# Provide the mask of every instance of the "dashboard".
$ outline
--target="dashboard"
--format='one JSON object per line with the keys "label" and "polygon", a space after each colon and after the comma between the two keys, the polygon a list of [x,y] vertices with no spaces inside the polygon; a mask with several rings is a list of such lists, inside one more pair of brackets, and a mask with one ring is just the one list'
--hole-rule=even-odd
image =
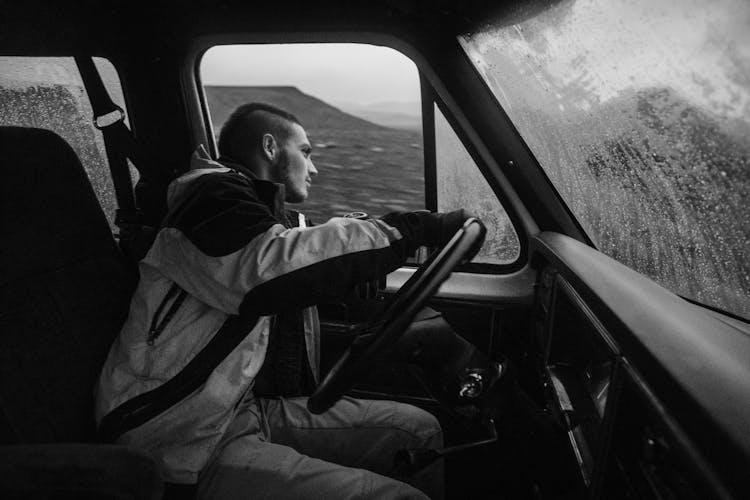
{"label": "dashboard", "polygon": [[[531,266],[512,275],[496,275],[479,278],[465,273],[454,273],[432,303],[467,340],[497,360],[507,355],[517,366],[515,377],[527,401],[509,419],[507,404],[498,409],[501,432],[517,434],[515,449],[505,442],[496,449],[497,457],[511,449],[526,455],[544,492],[539,498],[564,498],[616,499],[678,499],[747,498],[750,478],[746,471],[750,461],[750,329],[746,324],[687,302],[647,278],[586,245],[560,234],[542,233],[531,240]],[[418,383],[411,384],[407,368],[379,361],[369,376],[357,386],[362,396],[395,395],[405,401],[429,406]],[[394,290],[414,271],[400,270],[388,277],[388,288]]]}
{"label": "dashboard", "polygon": [[[566,466],[577,471],[577,497],[669,499],[739,498],[733,472],[718,469],[710,453],[723,454],[722,464],[734,453],[739,453],[741,468],[746,450],[736,450],[744,444],[728,437],[732,430],[722,426],[719,406],[701,406],[707,380],[726,377],[726,385],[714,387],[714,396],[722,400],[733,391],[747,391],[746,382],[734,380],[733,374],[715,373],[717,365],[710,349],[686,352],[692,334],[682,320],[713,326],[714,341],[736,342],[747,351],[747,338],[707,319],[696,307],[660,288],[645,278],[585,246],[560,235],[545,233],[536,240],[535,266],[538,270],[532,322],[536,379],[548,413],[567,438]],[[737,410],[731,423],[746,425],[747,413]],[[675,314],[680,315],[681,331],[671,332]],[[725,349],[730,346],[712,344],[713,349]],[[680,342],[680,352],[671,343]],[[712,333],[703,329],[704,338]],[[732,335],[725,340],[719,335]]]}

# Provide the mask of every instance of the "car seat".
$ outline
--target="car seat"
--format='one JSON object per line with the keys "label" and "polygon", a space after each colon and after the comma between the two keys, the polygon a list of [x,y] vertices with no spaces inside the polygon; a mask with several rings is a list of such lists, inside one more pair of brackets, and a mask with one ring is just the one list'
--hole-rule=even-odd
{"label": "car seat", "polygon": [[93,387],[110,346],[125,319],[136,276],[119,251],[106,218],[77,155],[64,140],[52,132],[35,128],[0,127],[0,336],[0,498],[161,498],[162,484],[158,467],[149,456],[124,446],[97,444],[93,408]]}

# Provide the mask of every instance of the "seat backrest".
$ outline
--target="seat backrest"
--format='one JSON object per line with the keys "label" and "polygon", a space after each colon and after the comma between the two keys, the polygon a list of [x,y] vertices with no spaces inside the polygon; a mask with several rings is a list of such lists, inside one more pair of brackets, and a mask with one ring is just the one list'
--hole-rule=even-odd
{"label": "seat backrest", "polygon": [[62,138],[47,130],[0,126],[0,443],[28,443],[94,441],[93,387],[109,348],[125,318],[135,278],[119,252],[104,214],[78,157]]}

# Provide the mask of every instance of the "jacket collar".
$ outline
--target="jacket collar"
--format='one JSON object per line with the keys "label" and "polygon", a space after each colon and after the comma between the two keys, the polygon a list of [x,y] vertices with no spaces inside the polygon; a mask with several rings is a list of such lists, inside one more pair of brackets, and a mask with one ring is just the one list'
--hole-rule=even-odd
{"label": "jacket collar", "polygon": [[218,160],[219,163],[237,172],[251,180],[260,199],[269,209],[273,215],[281,220],[286,220],[285,213],[285,185],[258,178],[256,174],[250,169],[244,165],[230,158],[222,156]]}

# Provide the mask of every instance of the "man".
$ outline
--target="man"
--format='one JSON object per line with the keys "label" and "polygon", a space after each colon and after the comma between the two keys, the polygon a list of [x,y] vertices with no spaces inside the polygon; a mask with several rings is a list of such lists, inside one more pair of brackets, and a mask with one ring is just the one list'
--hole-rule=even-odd
{"label": "man", "polygon": [[305,397],[261,397],[254,386],[262,366],[279,360],[265,360],[269,346],[301,339],[302,369],[293,362],[277,363],[276,371],[297,370],[298,376],[280,392],[294,391],[307,380],[313,385],[319,380],[318,319],[313,305],[323,299],[341,296],[358,283],[374,280],[399,266],[420,245],[439,246],[465,222],[462,214],[392,213],[379,220],[337,218],[310,228],[302,215],[286,210],[282,202],[303,202],[317,172],[310,157],[312,149],[302,126],[294,116],[269,105],[251,103],[236,109],[222,130],[219,142],[221,164],[196,151],[189,172],[172,182],[168,192],[168,213],[147,256],[140,262],[140,281],[133,298],[129,316],[105,363],[97,388],[96,415],[103,437],[151,451],[163,464],[167,482],[197,483],[200,498],[417,498],[442,496],[441,464],[437,463],[403,482],[393,478],[393,454],[400,448],[442,447],[441,429],[434,417],[417,408],[393,402],[343,399],[327,412],[316,416],[307,411]]}

